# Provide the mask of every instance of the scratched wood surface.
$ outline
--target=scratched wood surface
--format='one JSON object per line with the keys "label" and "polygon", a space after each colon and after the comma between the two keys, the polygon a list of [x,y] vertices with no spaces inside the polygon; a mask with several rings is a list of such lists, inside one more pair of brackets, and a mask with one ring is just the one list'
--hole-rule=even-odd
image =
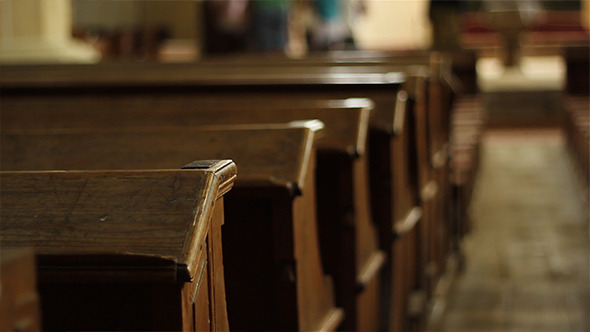
{"label": "scratched wood surface", "polygon": [[[39,285],[43,315],[43,330],[130,330],[193,330],[197,325],[206,330],[228,330],[222,272],[217,265],[221,262],[221,242],[211,240],[223,222],[223,197],[231,188],[236,175],[236,165],[230,160],[194,162],[191,169],[108,171],[1,171],[0,212],[2,232],[0,240],[3,249],[13,247],[29,247],[34,249],[38,260]],[[157,309],[156,303],[166,303],[165,309]],[[115,302],[121,306],[113,310]],[[203,283],[203,274],[208,276]]]}
{"label": "scratched wood surface", "polygon": [[[272,70],[268,69],[262,71],[254,69],[235,69],[229,70],[217,68],[215,70],[220,76],[210,78],[211,70],[179,66],[172,69],[169,73],[185,70],[185,73],[174,78],[172,74],[167,83],[172,86],[168,91],[162,92],[153,79],[157,75],[165,75],[161,68],[152,70],[151,74],[145,73],[126,82],[131,88],[122,86],[119,79],[113,80],[112,72],[102,76],[97,84],[78,81],[83,87],[77,90],[89,94],[97,89],[106,89],[105,95],[117,98],[122,94],[120,89],[140,95],[142,90],[157,92],[161,95],[170,94],[172,89],[188,91],[202,95],[209,94],[214,98],[227,95],[236,96],[247,95],[262,99],[271,97],[282,98],[296,96],[300,98],[328,98],[371,97],[375,105],[371,122],[372,128],[394,134],[395,110],[398,106],[396,93],[404,87],[403,83],[407,78],[412,62],[408,60],[406,64],[382,66],[376,64],[368,65],[347,65],[348,68],[332,68],[328,71],[324,68],[304,69],[278,69],[275,65]],[[32,76],[25,72],[21,81],[11,81],[4,85],[10,92],[9,97],[18,96],[26,80],[30,80]],[[430,132],[437,132],[436,136],[428,141],[436,142],[428,145],[431,155],[439,154],[445,140],[440,138],[440,130],[436,131],[431,127]],[[58,79],[57,87],[75,88],[70,83],[77,80],[76,74],[64,79]],[[431,59],[427,56],[413,62],[427,67]],[[386,81],[395,77],[394,73],[401,73],[403,77],[397,80],[397,84]],[[39,87],[50,87],[50,82],[34,82]],[[203,74],[200,81],[192,77],[196,73]],[[36,93],[52,95],[41,88]],[[431,107],[435,107],[437,98],[431,98]],[[411,208],[404,216],[415,216]],[[432,90],[428,96],[437,96],[436,90]],[[372,61],[378,58],[370,55],[366,57]],[[440,121],[434,118],[429,124],[435,124]],[[109,81],[115,85],[108,89]],[[439,212],[429,212],[425,215],[432,215]],[[399,218],[393,222],[400,224]],[[434,248],[432,244],[426,250]],[[374,67],[369,69],[361,67]]]}
{"label": "scratched wood surface", "polygon": [[[2,233],[0,237],[3,247],[34,247],[37,253],[45,255],[90,254],[134,255],[158,258],[164,261],[190,269],[195,267],[187,260],[195,256],[193,252],[204,242],[209,222],[211,203],[229,189],[235,175],[235,166],[230,162],[222,165],[229,174],[221,176],[206,170],[116,171],[94,171],[4,172],[0,173],[2,183],[1,200]],[[190,279],[196,276],[187,274]]]}
{"label": "scratched wood surface", "polygon": [[[338,230],[326,226],[320,227],[323,257],[328,271],[337,276],[348,274],[347,282],[337,282],[337,291],[343,294],[339,303],[350,313],[346,319],[347,328],[356,328],[357,321],[361,329],[375,329],[378,318],[378,294],[379,274],[383,261],[384,253],[379,251],[376,230],[371,218],[369,198],[367,158],[365,154],[370,112],[373,103],[365,99],[355,99],[285,104],[285,100],[256,100],[246,97],[228,100],[204,100],[187,97],[148,98],[130,98],[126,103],[119,98],[106,103],[97,98],[76,98],[74,106],[67,98],[42,98],[45,102],[35,103],[39,113],[46,120],[42,123],[45,128],[54,126],[75,127],[96,127],[103,128],[107,125],[99,120],[104,116],[113,120],[116,128],[139,124],[151,126],[181,123],[185,125],[193,123],[205,124],[250,123],[255,122],[264,123],[314,118],[325,122],[325,128],[317,145],[319,150],[329,152],[318,167],[318,189],[322,194],[317,204],[320,215],[320,223],[334,225]],[[23,148],[10,148],[14,146],[29,147],[40,144],[65,145],[68,140],[85,141],[91,136],[79,136],[73,139],[62,138],[60,142],[52,142],[52,134],[47,133],[42,137],[36,136],[37,144],[29,140],[5,146],[5,150],[24,152]],[[19,117],[31,110],[31,100],[23,100],[18,112],[11,112],[11,117],[5,123],[7,127],[17,123],[21,128],[41,125],[32,121],[36,116]],[[59,158],[68,161],[83,150],[78,150],[67,154],[61,153]],[[98,110],[88,115],[78,111],[90,104]],[[29,154],[38,158],[45,156],[41,151],[50,148],[36,148]],[[369,289],[363,299],[356,300],[358,287]],[[248,169],[240,168],[240,178],[247,179],[251,173]],[[343,230],[350,219],[355,226],[348,234]],[[233,153],[232,158],[240,165],[245,158]],[[341,172],[339,180],[323,174]],[[247,144],[260,146],[266,142],[254,140]],[[343,192],[336,199],[332,199],[334,190]],[[108,111],[104,111],[101,105],[109,103]],[[110,146],[114,143],[104,142],[98,145]],[[353,259],[340,253],[348,251]],[[248,166],[252,167],[255,163],[247,159]],[[238,147],[241,154],[246,153],[246,149]],[[131,141],[135,138],[127,137],[121,141]],[[265,169],[260,167],[255,170],[262,173]],[[291,154],[284,154],[282,158],[290,158]],[[176,143],[165,140],[164,145]],[[59,107],[61,100],[67,107]],[[340,154],[339,158],[333,158],[334,153]],[[186,146],[178,146],[174,148],[186,149]],[[259,157],[258,161],[269,160]],[[337,239],[335,234],[343,234]],[[11,159],[20,161],[12,155]],[[26,161],[24,166],[33,162]],[[60,131],[53,130],[54,135]],[[81,133],[85,130],[76,129]]]}
{"label": "scratched wood surface", "polygon": [[[17,169],[30,168],[89,169],[171,167],[195,158],[213,158],[220,155],[231,156],[238,166],[240,174],[236,181],[236,187],[226,197],[227,221],[223,229],[224,257],[230,325],[238,329],[279,329],[311,330],[320,328],[334,330],[343,318],[342,310],[334,306],[333,293],[330,278],[322,272],[316,233],[314,159],[314,142],[318,123],[313,121],[308,123],[227,126],[147,128],[116,128],[108,130],[73,130],[7,134],[7,145],[3,146],[3,157],[15,161],[2,167]],[[280,273],[292,267],[295,280],[284,279]],[[261,322],[258,318],[261,312],[273,312],[272,318]],[[252,261],[242,256],[257,257]],[[306,224],[310,227],[300,228],[299,224]]]}
{"label": "scratched wood surface", "polygon": [[[340,195],[344,199],[338,200],[322,198],[318,203],[320,210],[341,209],[351,206],[355,213],[350,218],[355,221],[356,229],[351,237],[359,237],[350,243],[354,260],[344,257],[337,260],[328,254],[324,256],[332,267],[336,264],[350,266],[346,273],[352,276],[350,283],[340,286],[355,299],[358,286],[371,283],[371,292],[375,293],[383,253],[377,251],[377,237],[370,215],[365,151],[366,147],[369,118],[372,103],[366,99],[297,103],[293,105],[285,105],[284,100],[264,101],[255,101],[242,97],[243,105],[233,98],[229,101],[207,100],[196,100],[192,105],[190,97],[160,99],[148,98],[131,98],[126,103],[120,100],[104,102],[97,98],[76,98],[74,106],[68,99],[43,98],[46,102],[36,103],[38,114],[44,116],[42,124],[45,128],[57,126],[72,127],[106,127],[106,122],[101,121],[105,115],[115,123],[115,127],[146,125],[152,126],[182,123],[186,126],[192,123],[206,124],[272,122],[314,118],[322,120],[326,126],[317,145],[320,151],[336,152],[349,157],[337,159],[343,162],[357,164],[363,169],[353,170],[348,166],[343,167],[353,171],[343,175],[351,184],[346,190],[348,196]],[[31,111],[31,102],[25,100],[5,123],[6,127],[23,128],[29,125],[40,127],[39,122],[30,121],[37,116],[17,117]],[[52,141],[51,133],[46,133],[40,138],[41,130],[36,132],[36,144],[26,140],[17,144],[25,149],[40,144],[55,146],[66,145],[68,140],[85,141],[89,137],[82,134],[84,130],[77,130],[79,136],[73,139],[64,137],[58,142]],[[321,176],[317,185],[330,197],[337,185],[330,178]],[[361,308],[376,307],[377,295],[373,294],[369,302],[375,302],[370,306],[361,302],[350,305],[348,311],[357,312]],[[321,165],[325,173],[344,168],[337,163],[328,162]],[[77,111],[89,104],[98,110],[88,116]],[[335,217],[342,214],[329,213],[319,222],[336,223]],[[61,153],[60,158],[67,161],[84,150],[80,149],[67,154]],[[52,150],[48,148],[33,148],[31,155],[43,159],[42,151]],[[240,168],[240,178],[247,179],[251,173],[248,169]],[[325,246],[323,252],[338,250],[342,245]],[[23,148],[11,148],[12,144],[8,144],[4,150],[24,152]],[[252,140],[249,144],[258,148],[267,143]],[[245,158],[233,153],[232,157],[240,165]],[[335,238],[333,232],[322,234],[325,239]],[[255,162],[247,159],[248,166],[252,168]],[[15,138],[21,129],[12,129]],[[129,136],[121,141],[130,141],[135,139]],[[373,309],[364,317],[370,317],[371,312],[378,313]],[[373,317],[369,324],[377,321],[378,317]],[[59,107],[61,100],[68,107]],[[161,144],[175,144],[170,140]],[[256,168],[257,172],[264,172],[263,168]],[[288,152],[282,158],[291,158]],[[109,108],[102,108],[103,104],[109,104]],[[240,149],[241,156],[247,149]],[[6,156],[14,160],[23,159]],[[257,162],[269,159],[259,158]],[[23,166],[32,163],[27,160]],[[53,129],[53,134],[60,133]],[[349,315],[351,322],[354,316]],[[90,161],[96,166],[96,161]],[[155,108],[148,107],[156,104]],[[311,311],[306,309],[303,313]]]}
{"label": "scratched wood surface", "polygon": [[[287,99],[323,99],[358,97],[369,97],[375,104],[370,122],[372,126],[393,134],[394,111],[398,106],[397,94],[403,83],[403,73],[386,71],[376,68],[368,70],[364,68],[355,69],[351,67],[339,73],[319,67],[304,71],[288,69],[260,76],[258,68],[238,70],[238,76],[235,69],[223,71],[215,70],[214,75],[208,70],[179,67],[170,72],[163,72],[156,70],[149,75],[142,71],[139,78],[135,78],[128,82],[133,86],[142,88],[131,91],[123,87],[125,96],[129,93],[140,98],[151,90],[157,98],[163,95],[194,94],[197,102],[204,96],[222,99],[227,95],[268,100],[271,96],[274,100]],[[374,227],[370,222],[370,211],[366,208],[366,204],[357,206],[349,200],[339,200],[347,203],[345,211],[355,210],[355,216],[345,214],[338,220],[360,220],[368,229],[361,238],[370,239],[363,245],[358,245],[359,254],[351,253],[356,259],[352,261],[342,255],[339,261],[352,263],[353,270],[348,272],[349,277],[346,288],[354,290],[359,285],[366,287],[367,280],[361,280],[365,271],[379,271],[378,265],[369,262],[379,262],[379,255],[374,256],[370,253],[376,248],[377,242]],[[98,86],[87,87],[83,94],[92,95],[101,87],[108,87],[110,78],[108,73],[98,80]],[[165,86],[163,92],[150,75],[170,75],[169,85],[176,86],[173,90]],[[101,91],[99,96],[106,96],[114,101],[121,97],[121,81],[116,81],[116,91]],[[19,97],[18,83],[14,86],[17,92],[5,94],[3,100],[7,101],[12,97]],[[350,308],[364,308],[358,304],[353,296],[348,299]],[[67,91],[75,86],[70,86],[67,80],[57,84]],[[348,241],[353,248],[361,243],[359,238]],[[130,68],[129,77],[136,75],[136,69]],[[3,84],[3,91],[10,90],[11,84]],[[361,171],[353,171],[355,177],[363,176]],[[348,317],[357,317],[358,309],[351,309],[355,314]],[[179,77],[175,77],[179,69],[184,72]],[[371,292],[376,293],[376,287],[370,286]],[[192,70],[192,74],[201,73],[193,77],[188,74]],[[46,97],[53,98],[51,93]],[[245,174],[241,168],[241,176]],[[353,192],[347,188],[347,193]],[[71,74],[65,73],[66,77]]]}

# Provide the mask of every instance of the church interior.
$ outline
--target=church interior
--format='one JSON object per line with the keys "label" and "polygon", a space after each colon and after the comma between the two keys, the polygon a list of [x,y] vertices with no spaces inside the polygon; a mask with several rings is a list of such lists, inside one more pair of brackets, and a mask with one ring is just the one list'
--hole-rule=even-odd
{"label": "church interior", "polygon": [[575,332],[590,331],[590,0],[0,0],[0,331],[200,331]]}

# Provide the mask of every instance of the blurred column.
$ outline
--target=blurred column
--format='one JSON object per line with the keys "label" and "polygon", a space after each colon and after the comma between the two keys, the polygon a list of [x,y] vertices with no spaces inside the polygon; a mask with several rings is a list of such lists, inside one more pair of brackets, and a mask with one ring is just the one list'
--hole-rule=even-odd
{"label": "blurred column", "polygon": [[370,0],[365,0],[366,13],[358,18],[353,30],[356,41],[360,49],[379,50],[389,50],[396,49],[400,50],[417,49],[425,49],[429,47],[430,41],[430,25],[427,14],[428,8],[428,0],[396,1]]}
{"label": "blurred column", "polygon": [[72,38],[72,13],[70,0],[0,0],[0,63],[92,63],[100,60],[100,55],[91,46]]}

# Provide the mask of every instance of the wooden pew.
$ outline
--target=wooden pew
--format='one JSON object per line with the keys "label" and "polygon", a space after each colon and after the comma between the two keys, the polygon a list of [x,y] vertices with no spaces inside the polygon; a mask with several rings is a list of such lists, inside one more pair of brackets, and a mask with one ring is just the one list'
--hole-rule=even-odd
{"label": "wooden pew", "polygon": [[583,184],[582,188],[585,192],[585,195],[588,196],[588,189],[590,181],[590,98],[588,95],[579,95],[565,94],[563,98],[563,126],[569,155]]}
{"label": "wooden pew", "polygon": [[[363,298],[343,307],[359,311],[358,316],[377,321],[377,317],[370,318],[371,313],[377,313],[378,278],[385,256],[374,240],[376,235],[369,213],[368,181],[366,149],[368,126],[372,101],[365,99],[355,99],[324,101],[302,101],[286,104],[284,100],[266,100],[262,103],[253,101],[249,97],[226,100],[184,97],[118,98],[116,103],[92,97],[42,98],[5,104],[7,111],[3,115],[4,132],[26,128],[46,129],[63,128],[99,128],[141,126],[153,127],[157,126],[206,124],[210,125],[283,122],[309,118],[319,119],[326,124],[322,137],[318,142],[319,155],[317,183],[318,189],[317,207],[320,219],[320,243],[327,272],[348,278],[336,278],[337,288],[346,293],[340,295],[340,303],[356,299],[358,290],[365,289]],[[355,228],[340,226],[349,216],[341,211],[353,210],[355,214]],[[348,252],[353,257],[362,249],[356,262],[341,253]],[[96,112],[80,113],[78,109],[91,107]],[[374,247],[357,248],[358,241]],[[348,242],[336,240],[345,237],[357,240]],[[335,199],[334,192],[340,192],[339,200]],[[356,266],[364,261],[364,266]],[[338,173],[338,179],[333,178]]]}
{"label": "wooden pew", "polygon": [[195,330],[228,331],[223,285],[221,257],[220,227],[223,222],[223,196],[232,186],[236,173],[235,163],[229,161],[198,162],[189,170],[101,171],[0,171],[1,189],[1,247],[33,247],[37,255],[44,330],[79,329],[114,330]]}
{"label": "wooden pew", "polygon": [[[425,218],[435,220],[430,223],[431,235],[427,237],[431,244],[423,250],[429,250],[426,270],[429,277],[427,292],[431,293],[433,288],[445,269],[447,256],[452,253],[449,248],[459,246],[453,243],[454,237],[450,235],[450,229],[457,228],[450,223],[450,211],[451,189],[447,174],[449,173],[448,153],[449,145],[449,118],[453,96],[456,90],[472,93],[476,92],[473,54],[460,54],[444,55],[436,52],[422,51],[393,52],[349,51],[312,54],[303,58],[291,59],[284,56],[268,55],[260,57],[240,56],[231,56],[208,58],[201,62],[201,66],[226,67],[250,67],[254,66],[271,67],[295,67],[300,69],[308,67],[329,67],[335,72],[383,72],[394,70],[400,70],[411,76],[422,70],[421,77],[426,80],[427,96],[425,102],[429,104],[426,110],[427,142],[430,153],[431,173],[430,188],[436,188],[431,209],[426,213]],[[457,72],[463,76],[461,82],[457,83],[453,76]],[[412,93],[411,99],[416,94]]]}
{"label": "wooden pew", "polygon": [[487,114],[482,101],[476,96],[460,96],[454,103],[451,116],[450,157],[450,178],[453,197],[452,217],[455,221],[452,234],[456,239],[453,243],[458,246],[462,239],[471,229],[471,221],[468,213],[476,177],[479,169],[480,151],[481,140],[485,130],[487,121]]}
{"label": "wooden pew", "polygon": [[[394,133],[390,125],[393,114],[391,105],[395,103],[391,98],[374,93],[378,89],[361,86],[361,83],[375,85],[380,82],[374,78],[392,76],[384,73],[394,71],[394,60],[382,67],[375,60],[365,61],[371,64],[366,66],[363,61],[354,60],[345,65],[339,64],[338,68],[321,68],[302,71],[302,67],[277,70],[274,63],[272,70],[262,71],[258,68],[227,70],[220,66],[214,70],[182,65],[170,67],[171,71],[149,68],[138,75],[130,75],[131,79],[126,81],[113,74],[89,73],[100,77],[94,82],[79,77],[75,74],[59,75],[53,77],[58,86],[72,88],[76,85],[82,85],[81,91],[109,90],[116,95],[115,90],[133,91],[137,94],[141,88],[154,92],[158,88],[155,78],[159,75],[167,84],[169,93],[173,89],[194,93],[204,91],[211,93],[220,94],[219,90],[223,88],[225,93],[262,95],[264,99],[273,94],[282,97],[308,92],[306,98],[315,97],[319,95],[344,97],[355,96],[371,96],[375,101],[376,108],[371,121],[371,137],[377,132]],[[428,122],[430,135],[427,146],[432,156],[426,158],[437,171],[429,171],[436,180],[423,181],[420,192],[435,193],[435,201],[425,214],[429,227],[424,227],[425,240],[422,257],[424,270],[428,271],[428,280],[421,282],[429,295],[442,271],[448,247],[447,212],[448,208],[445,203],[450,196],[448,186],[445,182],[448,166],[444,158],[448,135],[441,104],[448,104],[448,91],[444,92],[438,79],[429,78],[447,75],[443,70],[436,69],[443,61],[435,57],[434,62],[427,53],[417,62],[422,65],[434,64],[430,71],[438,74],[428,76],[429,86],[428,94],[430,106],[427,113],[432,118]],[[9,84],[26,85],[27,76],[41,86],[47,84],[22,72],[17,81],[13,81]],[[409,56],[405,66],[417,63],[416,56]],[[398,65],[395,70],[407,71]],[[438,241],[437,237],[442,237],[444,241]],[[356,83],[354,90],[349,87]],[[49,69],[49,78],[53,73]],[[280,90],[289,90],[288,94]],[[309,93],[312,89],[318,92]]]}
{"label": "wooden pew", "polygon": [[[302,91],[307,93],[306,98],[324,95],[329,91],[329,96],[347,96],[370,96],[375,99],[376,111],[371,120],[372,127],[371,136],[375,137],[373,133],[381,131],[393,138],[391,125],[393,114],[391,105],[396,103],[389,92],[385,95],[376,93],[381,88],[374,85],[386,86],[385,82],[379,82],[379,77],[394,78],[395,75],[386,74],[391,67],[381,68],[377,66],[368,70],[364,68],[356,68],[349,66],[335,70],[317,69],[302,73],[300,67],[296,70],[289,69],[280,71],[280,76],[249,69],[227,71],[216,69],[214,77],[204,77],[212,72],[205,69],[196,69],[191,66],[168,67],[171,71],[152,68],[137,75],[129,75],[132,79],[125,82],[125,79],[117,78],[113,73],[102,75],[92,69],[90,74],[100,76],[95,82],[78,77],[74,74],[58,75],[52,78],[64,91],[81,85],[76,91],[90,92],[99,90],[116,95],[121,95],[115,90],[122,90],[139,94],[141,89],[149,92],[162,91],[155,78],[160,75],[166,83],[165,89],[169,94],[173,90],[195,93],[206,92],[220,95],[219,89],[223,89],[225,93],[229,92],[233,95],[247,93],[261,96],[265,99],[270,95],[279,95],[279,98],[295,94],[296,87],[298,96]],[[19,84],[23,89],[26,85],[49,86],[54,84],[21,72],[16,81],[9,79],[8,90],[18,90]],[[430,253],[421,255],[427,263],[421,265],[433,266],[431,257],[436,257],[437,244],[433,243],[422,249]],[[439,147],[444,146],[445,138],[434,140],[429,149],[435,151]],[[445,193],[445,185],[438,185],[439,192]],[[436,237],[431,234],[426,237],[433,242]],[[438,198],[438,205],[444,205],[444,200]],[[431,212],[426,215],[441,215],[440,212]],[[44,76],[51,76],[53,67]],[[434,97],[432,105],[439,105]],[[422,267],[430,271],[436,271],[437,269]],[[438,113],[429,110],[428,115]],[[434,120],[429,122],[435,124],[441,122]],[[445,133],[443,127],[437,133]],[[436,281],[430,281],[429,289]],[[430,95],[441,95],[432,91]],[[287,88],[291,93],[283,93]],[[434,155],[441,155],[438,150]],[[429,278],[435,279],[436,275]],[[196,73],[202,76],[196,77]]]}
{"label": "wooden pew", "polygon": [[138,128],[42,130],[26,133],[21,131],[3,132],[2,159],[13,160],[1,166],[5,169],[73,169],[164,168],[174,164],[185,163],[195,156],[206,159],[231,158],[239,165],[240,175],[233,190],[226,197],[226,222],[223,228],[223,244],[227,301],[230,328],[238,330],[335,330],[343,317],[342,309],[335,307],[331,278],[324,273],[318,246],[315,201],[315,132],[323,125],[315,120],[301,124],[284,124],[225,126],[144,127]]}
{"label": "wooden pew", "polygon": [[41,316],[36,281],[35,258],[33,250],[22,248],[1,248],[0,254],[0,331],[21,331],[32,332],[41,331]]}
{"label": "wooden pew", "polygon": [[[3,77],[3,96],[20,97],[35,95],[44,95],[49,98],[62,94],[72,94],[99,95],[110,100],[118,99],[123,95],[141,98],[146,94],[154,97],[189,95],[195,98],[223,98],[239,96],[247,96],[253,100],[266,100],[270,98],[322,99],[331,98],[370,97],[375,103],[375,108],[370,121],[372,127],[392,133],[391,127],[395,106],[397,102],[396,95],[403,82],[403,74],[397,73],[367,72],[334,74],[329,69],[319,68],[311,72],[301,73],[297,70],[288,70],[280,75],[271,71],[261,72],[255,68],[237,71],[233,69],[210,69],[184,65],[159,67],[145,66],[120,67],[107,65],[101,69],[90,67],[78,66],[63,68],[47,67],[38,67],[39,72],[33,76],[34,69],[10,67]],[[346,310],[356,314],[349,314],[342,328],[352,330],[364,330],[373,328],[358,326],[362,322],[360,309],[372,307],[357,305],[357,308]],[[370,249],[375,247],[377,239],[356,243],[359,250],[355,253],[356,257],[379,257],[366,252],[377,252]],[[361,277],[362,267],[371,265],[368,261],[355,261],[356,267],[355,275]],[[357,277],[347,280],[347,287],[357,287]],[[354,303],[370,297],[360,292],[360,297]],[[374,324],[374,320],[368,320],[365,324]],[[352,210],[346,210],[349,216]]]}

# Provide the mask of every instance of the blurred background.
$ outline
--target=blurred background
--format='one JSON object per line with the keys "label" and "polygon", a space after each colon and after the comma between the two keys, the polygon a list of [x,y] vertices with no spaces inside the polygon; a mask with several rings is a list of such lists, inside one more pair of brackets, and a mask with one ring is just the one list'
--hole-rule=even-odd
{"label": "blurred background", "polygon": [[[590,0],[233,0],[0,0],[0,65],[126,62],[195,62],[219,56],[271,53],[299,59],[315,52],[344,50],[392,51],[434,50],[452,54],[454,74],[468,73],[461,82],[461,92],[478,94],[487,116],[481,135],[481,171],[477,176],[472,207],[474,230],[466,240],[467,267],[455,284],[453,295],[445,309],[446,318],[434,319],[432,331],[589,331],[589,301],[588,196],[589,88]],[[567,96],[581,95],[580,112],[570,119],[567,114]]]}
{"label": "blurred background", "polygon": [[[192,61],[212,54],[225,53],[268,51],[283,52],[291,56],[301,56],[313,50],[356,48],[370,50],[424,49],[433,46],[433,33],[442,29],[433,28],[433,24],[442,24],[457,40],[454,46],[476,51],[482,56],[500,56],[503,35],[517,32],[522,55],[555,55],[563,44],[588,43],[588,0],[516,1],[468,0],[462,1],[433,1],[433,3],[458,3],[453,10],[444,10],[443,16],[454,23],[441,23],[429,13],[429,0],[265,0],[128,0],[0,0],[0,62],[88,62],[122,60],[153,61]],[[271,24],[285,25],[287,35],[274,48],[264,47],[258,41],[266,23],[269,31],[278,31]],[[273,13],[266,18],[256,15],[274,10],[281,12],[273,24]]]}

